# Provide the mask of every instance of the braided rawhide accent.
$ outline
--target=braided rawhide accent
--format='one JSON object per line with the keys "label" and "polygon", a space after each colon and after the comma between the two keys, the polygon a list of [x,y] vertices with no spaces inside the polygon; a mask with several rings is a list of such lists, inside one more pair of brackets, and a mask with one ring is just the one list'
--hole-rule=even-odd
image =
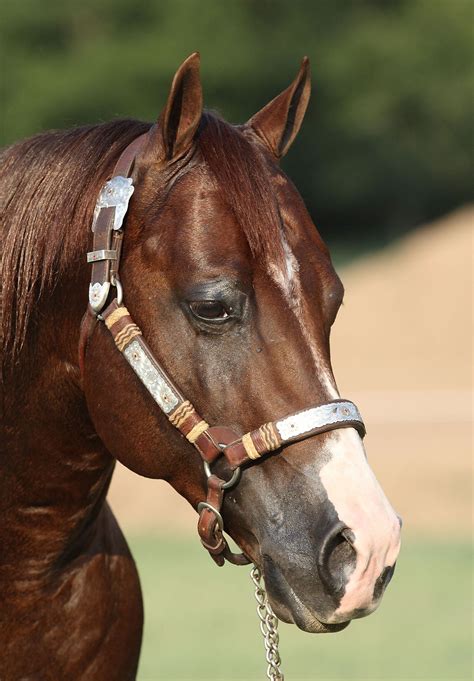
{"label": "braided rawhide accent", "polygon": [[192,404],[187,400],[183,401],[169,416],[169,419],[172,425],[179,429],[180,429],[184,422],[192,415],[195,410]]}
{"label": "braided rawhide accent", "polygon": [[186,401],[181,402],[173,412],[168,415],[170,423],[178,429],[186,438],[190,442],[194,444],[201,434],[208,430],[210,426],[198,413],[192,404],[187,399]]}
{"label": "braided rawhide accent", "polygon": [[115,343],[121,353],[131,341],[136,337],[142,334],[141,330],[133,321],[128,310],[125,306],[119,306],[112,313],[105,318],[105,323],[107,327],[111,332]]}
{"label": "braided rawhide accent", "polygon": [[278,449],[281,445],[282,440],[280,438],[273,422],[270,422],[263,425],[258,429],[252,432],[252,437],[257,448],[261,452],[269,452]]}
{"label": "braided rawhide accent", "polygon": [[186,436],[187,440],[193,444],[199,437],[203,433],[208,430],[210,426],[203,418],[200,422],[196,424]]}
{"label": "braided rawhide accent", "polygon": [[114,309],[105,319],[106,326],[110,330],[116,322],[125,317],[130,317],[130,314],[128,310],[125,306],[119,306]]}
{"label": "braided rawhide accent", "polygon": [[243,435],[241,440],[247,455],[250,459],[254,460],[260,457],[261,455],[256,448],[253,441],[252,437],[250,433],[245,433],[247,434]]}
{"label": "braided rawhide accent", "polygon": [[142,335],[141,331],[137,325],[133,323],[129,323],[122,331],[120,331],[117,335],[114,340],[118,349],[122,352],[127,345],[137,336]]}

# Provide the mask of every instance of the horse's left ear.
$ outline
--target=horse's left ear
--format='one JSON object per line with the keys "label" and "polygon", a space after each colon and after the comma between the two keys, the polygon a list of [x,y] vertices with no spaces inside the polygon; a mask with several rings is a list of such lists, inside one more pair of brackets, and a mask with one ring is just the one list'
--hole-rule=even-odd
{"label": "horse's left ear", "polygon": [[175,74],[165,107],[158,120],[151,142],[154,159],[160,162],[170,162],[185,154],[191,145],[201,119],[203,107],[202,87],[200,77],[200,53],[194,52],[181,65]]}
{"label": "horse's left ear", "polygon": [[246,124],[251,127],[266,145],[277,159],[285,155],[299,131],[308,105],[311,88],[309,59],[304,56],[299,72],[290,86],[258,112]]}

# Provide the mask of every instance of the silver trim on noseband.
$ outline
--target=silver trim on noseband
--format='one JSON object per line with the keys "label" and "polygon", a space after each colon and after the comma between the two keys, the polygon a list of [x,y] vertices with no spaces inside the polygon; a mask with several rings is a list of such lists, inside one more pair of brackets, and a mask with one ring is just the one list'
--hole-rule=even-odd
{"label": "silver trim on noseband", "polygon": [[275,426],[279,433],[283,441],[289,441],[300,438],[304,434],[313,430],[325,428],[330,425],[341,424],[346,421],[362,421],[362,418],[355,404],[349,401],[343,401],[319,405],[289,416],[275,422]]}

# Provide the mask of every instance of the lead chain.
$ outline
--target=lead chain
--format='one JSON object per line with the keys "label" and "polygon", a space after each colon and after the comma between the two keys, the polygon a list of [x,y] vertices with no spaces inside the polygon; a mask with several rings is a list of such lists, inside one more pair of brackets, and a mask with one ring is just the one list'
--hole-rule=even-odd
{"label": "lead chain", "polygon": [[260,569],[254,566],[250,574],[255,587],[255,596],[257,603],[257,612],[260,622],[260,627],[264,640],[267,664],[267,678],[271,681],[284,681],[284,675],[280,668],[281,662],[279,651],[278,619],[274,613],[268,600],[267,594],[264,586],[261,582],[262,576]]}

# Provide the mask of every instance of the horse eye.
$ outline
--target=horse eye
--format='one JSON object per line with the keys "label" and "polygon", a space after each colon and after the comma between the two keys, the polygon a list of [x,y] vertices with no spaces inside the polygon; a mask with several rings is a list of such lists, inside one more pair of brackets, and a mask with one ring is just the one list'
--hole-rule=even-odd
{"label": "horse eye", "polygon": [[230,310],[228,311],[223,303],[215,300],[206,300],[202,301],[194,301],[189,304],[191,310],[196,317],[206,320],[222,320],[228,318]]}

